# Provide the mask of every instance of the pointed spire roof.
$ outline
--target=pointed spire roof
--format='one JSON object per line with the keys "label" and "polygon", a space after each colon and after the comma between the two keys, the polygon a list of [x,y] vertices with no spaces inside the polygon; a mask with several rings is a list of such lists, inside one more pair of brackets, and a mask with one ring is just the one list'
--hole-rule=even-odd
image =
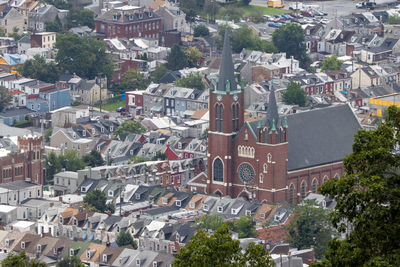
{"label": "pointed spire roof", "polygon": [[230,28],[226,27],[225,32],[223,48],[222,55],[221,63],[219,72],[219,76],[217,88],[218,91],[230,91],[228,90],[234,91],[237,89],[237,85],[235,80],[234,71],[234,67],[232,57],[232,53],[229,34],[229,29]]}
{"label": "pointed spire roof", "polygon": [[277,126],[279,120],[279,116],[277,106],[275,94],[275,91],[273,87],[273,79],[271,79],[270,84],[270,90],[268,107],[267,112],[267,124],[268,128],[276,127],[276,124]]}

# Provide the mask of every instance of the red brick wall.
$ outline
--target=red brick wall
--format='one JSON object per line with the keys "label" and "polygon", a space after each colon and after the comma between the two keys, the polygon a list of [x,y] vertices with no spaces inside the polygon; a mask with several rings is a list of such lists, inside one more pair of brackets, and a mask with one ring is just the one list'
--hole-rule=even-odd
{"label": "red brick wall", "polygon": [[[96,21],[96,30],[98,33],[102,33],[101,28],[101,24],[105,25],[104,26],[104,32],[105,38],[122,38],[145,37],[152,37],[154,33],[155,38],[158,38],[162,28],[161,22],[161,18],[152,18],[152,19],[140,21],[141,22],[134,22],[127,24],[123,24],[123,25],[115,23],[112,21],[105,21],[107,22],[100,21]],[[139,30],[129,31],[129,26],[134,26],[135,28],[139,25]],[[115,26],[115,31],[109,31],[108,26],[110,25],[111,27]],[[154,30],[153,27],[153,22],[155,23]],[[145,24],[147,24],[147,29],[145,28]],[[158,23],[158,28],[156,27]],[[149,25],[151,26],[149,30]],[[118,31],[119,28],[119,33]]]}

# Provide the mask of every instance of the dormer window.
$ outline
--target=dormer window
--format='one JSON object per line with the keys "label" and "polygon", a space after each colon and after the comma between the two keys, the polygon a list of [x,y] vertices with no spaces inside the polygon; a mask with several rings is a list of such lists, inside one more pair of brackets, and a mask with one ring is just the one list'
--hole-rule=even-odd
{"label": "dormer window", "polygon": [[82,136],[86,137],[86,131],[83,131],[82,134]]}
{"label": "dormer window", "polygon": [[203,204],[203,210],[205,211],[209,211],[209,208],[207,204]]}
{"label": "dormer window", "polygon": [[117,226],[116,230],[119,234],[120,230],[120,228],[121,227]]}
{"label": "dormer window", "polygon": [[143,14],[141,13],[138,14],[139,19],[142,19],[143,18]]}
{"label": "dormer window", "polygon": [[168,205],[168,199],[166,198],[162,198],[162,203],[166,205],[167,203]]}
{"label": "dormer window", "polygon": [[106,254],[103,254],[103,261],[104,263],[108,261],[108,258]]}
{"label": "dormer window", "polygon": [[37,252],[40,253],[41,251],[41,246],[39,243],[37,246]]}
{"label": "dormer window", "polygon": [[135,194],[135,198],[136,200],[140,200],[140,194]]}
{"label": "dormer window", "polygon": [[74,254],[74,249],[71,248],[69,253],[70,257],[73,257],[75,253]]}
{"label": "dormer window", "polygon": [[73,133],[73,138],[76,138],[76,133]]}
{"label": "dormer window", "polygon": [[129,15],[129,19],[131,22],[134,18],[134,16],[133,15]]}
{"label": "dormer window", "polygon": [[265,213],[260,213],[260,217],[261,219],[265,219]]}
{"label": "dormer window", "polygon": [[78,225],[77,219],[75,217],[73,220],[73,224],[76,225]]}
{"label": "dormer window", "polygon": [[175,203],[177,207],[181,207],[181,200],[176,200]]}
{"label": "dormer window", "polygon": [[118,20],[118,15],[113,15],[113,20],[116,20],[114,21]]}
{"label": "dormer window", "polygon": [[95,132],[95,129],[93,127],[92,129],[92,133],[94,136]]}
{"label": "dormer window", "polygon": [[178,149],[182,149],[182,143],[180,141],[178,144]]}
{"label": "dormer window", "polygon": [[130,155],[133,155],[133,150],[130,150]]}
{"label": "dormer window", "polygon": [[110,132],[113,132],[113,126],[110,126]]}
{"label": "dormer window", "polygon": [[113,197],[113,193],[115,193],[111,190],[108,190],[108,196]]}
{"label": "dormer window", "polygon": [[141,260],[140,259],[136,259],[136,265],[139,266],[141,265]]}
{"label": "dormer window", "polygon": [[10,246],[10,241],[11,240],[7,239],[5,241],[5,246],[8,247]]}
{"label": "dormer window", "polygon": [[21,242],[21,249],[25,249],[25,242]]}
{"label": "dormer window", "polygon": [[253,213],[249,210],[246,210],[246,214],[245,212],[246,216],[251,216],[252,214]]}
{"label": "dormer window", "polygon": [[91,254],[90,251],[87,251],[86,257],[89,259],[91,258]]}
{"label": "dormer window", "polygon": [[190,202],[189,206],[190,206],[191,209],[194,209],[195,207],[195,203],[194,202]]}
{"label": "dormer window", "polygon": [[59,254],[57,252],[57,248],[53,248],[53,254],[55,255]]}
{"label": "dormer window", "polygon": [[104,133],[104,127],[101,127],[101,133]]}
{"label": "dormer window", "polygon": [[149,12],[148,15],[149,17],[153,17],[153,13],[151,12]]}
{"label": "dormer window", "polygon": [[223,207],[222,206],[218,206],[217,211],[218,213],[222,213],[223,211]]}
{"label": "dormer window", "polygon": [[59,218],[59,221],[62,225],[63,221],[63,217],[61,215]]}
{"label": "dormer window", "polygon": [[158,264],[155,260],[153,263],[153,267],[158,267]]}

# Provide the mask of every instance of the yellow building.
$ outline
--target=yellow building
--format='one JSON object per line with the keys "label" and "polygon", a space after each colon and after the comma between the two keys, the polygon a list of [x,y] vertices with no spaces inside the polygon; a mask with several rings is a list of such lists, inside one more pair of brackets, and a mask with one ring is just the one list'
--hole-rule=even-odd
{"label": "yellow building", "polygon": [[0,69],[6,72],[8,72],[14,74],[18,74],[18,72],[16,70],[16,69],[24,64],[24,59],[18,54],[2,54],[4,55],[0,55]]}
{"label": "yellow building", "polygon": [[395,105],[396,107],[400,107],[400,93],[396,93],[392,94],[381,96],[370,98],[369,101],[370,115],[375,116],[382,117],[384,113],[384,110],[388,108],[390,106]]}

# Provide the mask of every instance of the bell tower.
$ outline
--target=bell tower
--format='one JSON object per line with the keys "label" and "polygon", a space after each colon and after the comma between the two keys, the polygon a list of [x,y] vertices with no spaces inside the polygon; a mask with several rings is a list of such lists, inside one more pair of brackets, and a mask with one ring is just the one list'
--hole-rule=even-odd
{"label": "bell tower", "polygon": [[244,99],[243,90],[244,84],[240,87],[234,73],[234,68],[228,27],[226,27],[220,68],[219,72],[219,76],[215,81],[215,86],[211,81],[210,86],[209,125],[208,140],[208,169],[207,192],[223,195],[229,195],[232,182],[231,172],[232,168],[233,144],[233,138],[243,125],[244,119]]}

